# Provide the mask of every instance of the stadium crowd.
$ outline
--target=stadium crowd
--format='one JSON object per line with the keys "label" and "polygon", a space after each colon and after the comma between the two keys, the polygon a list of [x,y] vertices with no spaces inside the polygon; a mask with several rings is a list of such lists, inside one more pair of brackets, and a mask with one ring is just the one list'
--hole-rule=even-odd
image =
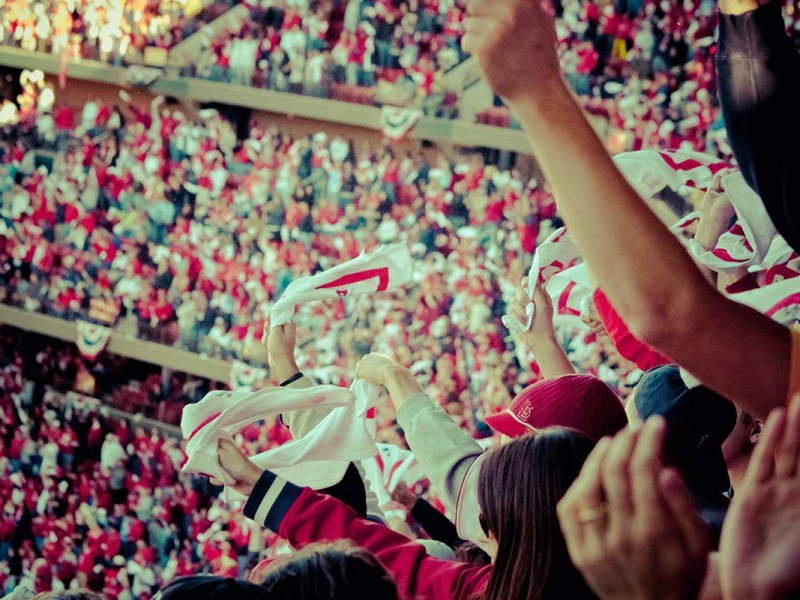
{"label": "stadium crowd", "polygon": [[[354,1],[333,11],[334,3],[295,6],[276,3],[250,5],[250,17],[205,42],[208,54],[188,71],[214,80],[342,99],[368,103],[381,102],[416,105],[431,113],[454,103],[463,90],[449,89],[444,80],[446,72],[466,58],[460,47],[465,11],[464,2],[386,2],[370,3]],[[610,3],[570,0],[556,4],[560,57],[567,77],[589,111],[610,121],[616,132],[615,151],[654,147],[673,148],[681,144],[700,150],[728,152],[715,97],[713,60],[715,16],[712,2],[624,2]],[[478,119],[491,124],[509,124],[509,112],[501,107],[482,112]],[[710,127],[716,135],[705,137]]]}
{"label": "stadium crowd", "polygon": [[[694,598],[796,598],[800,588],[800,334],[712,286],[673,232],[656,216],[612,160],[562,75],[558,30],[550,10],[529,0],[470,0],[461,44],[520,121],[592,279],[603,293],[593,297],[601,362],[616,343],[644,373],[624,405],[609,385],[574,365],[555,338],[552,307],[539,279],[523,280],[524,257],[557,219],[552,195],[473,158],[395,156],[388,147],[356,155],[346,142],[319,136],[296,140],[257,126],[242,145],[217,113],[205,113],[202,126],[155,101],[149,114],[131,104],[126,111],[87,104],[80,119],[65,106],[59,115],[33,111],[3,139],[4,164],[9,171],[3,204],[5,287],[9,301],[72,318],[92,303],[76,296],[98,286],[167,341],[164,324],[195,296],[217,312],[209,329],[182,343],[218,343],[228,329],[241,323],[255,346],[262,332],[274,387],[253,392],[216,392],[185,408],[181,425],[188,466],[196,456],[192,484],[175,488],[180,448],[144,431],[98,438],[84,467],[114,476],[115,457],[130,464],[107,489],[66,469],[75,433],[95,418],[74,405],[52,410],[33,400],[39,380],[26,385],[21,356],[4,347],[3,437],[41,456],[4,471],[19,500],[11,510],[59,515],[54,486],[69,499],[86,490],[93,501],[72,511],[81,551],[75,560],[80,585],[80,556],[136,596],[147,597],[159,583],[147,545],[130,540],[137,521],[150,520],[155,540],[190,531],[164,568],[177,574],[183,556],[188,576],[166,583],[157,597],[338,598],[567,599]],[[800,147],[777,142],[799,137],[800,60],[777,0],[721,0],[718,9],[717,83],[727,137],[747,185],[757,194],[776,231],[796,253],[800,248]],[[419,467],[452,512],[453,524],[436,512],[436,539],[449,547],[420,543],[396,530],[366,482],[355,447],[369,433],[369,400],[342,388],[352,373],[357,382],[383,389],[391,401],[380,404],[378,428],[409,448]],[[350,300],[348,320],[341,304],[301,308],[295,324],[267,322],[267,307],[297,275],[317,272],[356,255],[355,249],[398,240],[410,241],[417,266],[416,290]],[[208,483],[224,483],[228,498],[242,497],[241,512],[221,513],[210,527],[276,536],[297,551],[262,561],[229,542],[200,562],[211,577],[190,575],[193,524],[209,494],[198,495],[196,508],[172,505],[171,523],[158,520],[169,503]],[[26,554],[17,572],[53,588],[55,567],[12,543],[18,529],[36,538],[32,520],[29,529],[4,525],[2,551]],[[253,447],[291,436],[299,470]],[[713,184],[702,202],[723,233],[739,213],[726,211]],[[336,455],[342,479],[331,486],[300,485],[328,467]],[[61,151],[50,172],[28,150],[43,142]],[[115,545],[118,522],[120,562],[98,560],[97,542]],[[251,427],[273,401],[284,407],[274,425]],[[520,351],[533,350],[541,377],[534,383]],[[478,442],[477,422],[492,429],[490,449]],[[413,495],[400,486],[394,499],[417,510]],[[128,503],[128,519],[108,515],[116,500]],[[353,407],[326,403],[331,395],[353,394]],[[513,339],[505,341],[500,316],[514,317]],[[41,551],[63,552],[57,537],[43,540]],[[64,469],[65,488],[41,472]],[[625,40],[614,37],[611,53],[627,53]],[[327,460],[305,462],[318,443]],[[313,351],[304,350],[302,327],[308,327]],[[171,492],[147,488],[161,478]],[[60,134],[77,128],[78,144]],[[338,389],[316,385],[313,379],[340,384]],[[118,283],[139,276],[140,287]],[[264,267],[284,262],[283,274]]]}
{"label": "stadium crowd", "polygon": [[0,44],[14,46],[27,50],[47,52],[77,60],[81,58],[99,60],[117,65],[142,64],[147,48],[167,50],[231,7],[235,3],[226,1],[212,3],[206,10],[202,10],[202,3],[192,3],[176,0],[165,2],[142,0],[121,3],[98,0],[88,2],[69,0],[11,0],[0,5]]}
{"label": "stadium crowd", "polygon": [[[134,418],[113,417],[90,397],[80,395],[66,396],[56,390],[58,378],[74,378],[73,389],[83,389],[81,373],[87,366],[67,348],[30,344],[23,345],[12,330],[3,329],[1,405],[2,413],[0,476],[4,502],[0,531],[0,587],[6,594],[21,585],[37,592],[84,587],[103,593],[109,598],[148,598],[159,586],[178,576],[204,572],[235,577],[244,575],[250,562],[269,544],[272,553],[281,547],[272,536],[265,535],[217,500],[218,492],[203,478],[179,473],[185,459],[180,440],[173,431],[146,430]],[[244,446],[266,448],[286,440],[279,427],[253,427],[244,434]]]}
{"label": "stadium crowd", "polygon": [[[362,1],[289,2],[279,1],[244,3],[250,14],[215,33],[201,26],[220,10],[216,2],[198,18],[185,19],[183,3],[134,4],[118,10],[103,3],[73,7],[67,3],[11,2],[0,8],[6,36],[0,42],[59,53],[69,42],[81,45],[80,56],[134,63],[146,46],[168,48],[196,29],[203,38],[199,54],[192,53],[181,67],[185,75],[356,102],[412,105],[442,117],[457,114],[459,90],[444,82],[446,72],[466,58],[460,46],[465,14],[465,2],[429,0],[367,3]],[[610,123],[609,143],[613,152],[651,147],[692,149],[730,156],[716,94],[713,62],[716,50],[713,33],[717,23],[713,2],[694,0],[682,3],[646,1],[600,3],[592,0],[569,0],[555,4],[560,55],[564,72],[587,111]],[[510,111],[498,101],[477,116],[480,123],[510,125]],[[799,36],[800,23],[792,6],[786,17],[787,29]]]}
{"label": "stadium crowd", "polygon": [[[7,129],[0,150],[8,175],[2,203],[6,232],[2,244],[3,301],[56,316],[108,324],[134,322],[140,336],[213,356],[262,364],[264,357],[259,341],[269,309],[291,280],[352,258],[383,243],[407,240],[420,260],[416,272],[418,286],[377,300],[354,299],[343,322],[341,304],[311,308],[301,339],[317,338],[317,344],[302,345],[308,361],[330,367],[335,382],[368,350],[376,349],[419,362],[420,373],[431,379],[446,362],[463,383],[448,391],[457,399],[467,387],[486,404],[464,419],[480,429],[480,419],[508,401],[506,388],[515,389],[538,376],[530,357],[507,337],[500,320],[537,242],[559,225],[552,196],[533,179],[524,184],[517,172],[485,164],[479,153],[449,160],[442,152],[396,154],[388,145],[356,151],[344,138],[319,135],[295,140],[272,128],[257,127],[238,145],[230,125],[214,112],[191,118],[156,99],[147,114],[130,103],[127,110],[87,102],[80,113],[64,105],[44,114],[33,113]],[[611,343],[590,333],[568,340],[573,359],[621,389],[632,367],[617,358]],[[35,149],[61,146],[51,171],[31,167]]]}

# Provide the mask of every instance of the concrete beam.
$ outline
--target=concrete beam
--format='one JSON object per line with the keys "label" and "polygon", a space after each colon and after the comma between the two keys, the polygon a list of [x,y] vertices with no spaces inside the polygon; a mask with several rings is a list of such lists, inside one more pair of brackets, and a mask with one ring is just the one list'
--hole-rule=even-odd
{"label": "concrete beam", "polygon": [[[110,339],[106,350],[110,353],[197,376],[225,383],[229,382],[230,362],[204,356],[177,348],[158,344],[115,332]],[[47,315],[29,312],[22,309],[0,304],[0,323],[72,343],[76,341],[76,323]]]}
{"label": "concrete beam", "polygon": [[[217,102],[250,108],[262,112],[307,118],[380,131],[380,108],[249,87],[177,76],[167,68],[162,76],[146,89],[153,93],[201,102]],[[410,133],[410,138],[465,147],[486,147],[531,155],[530,146],[521,131],[454,120],[425,117],[421,119]],[[130,89],[126,69],[96,61],[82,60],[68,63],[67,78],[103,83]],[[6,47],[0,47],[0,65],[23,69],[38,69],[48,74],[57,75],[60,67],[58,56]]]}

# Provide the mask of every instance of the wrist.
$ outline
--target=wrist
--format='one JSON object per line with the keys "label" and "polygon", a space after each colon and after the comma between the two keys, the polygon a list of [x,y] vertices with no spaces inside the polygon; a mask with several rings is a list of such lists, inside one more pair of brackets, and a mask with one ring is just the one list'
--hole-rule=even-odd
{"label": "wrist", "polygon": [[409,370],[398,364],[388,369],[385,377],[384,384],[389,394],[396,409],[399,409],[406,400],[415,394],[422,392],[421,387]]}
{"label": "wrist", "polygon": [[290,360],[277,360],[272,363],[272,368],[275,378],[282,382],[291,378],[301,371],[295,361],[292,359]]}
{"label": "wrist", "polygon": [[551,348],[555,345],[559,345],[555,335],[555,331],[550,327],[547,331],[535,332],[530,332],[530,334],[524,341],[527,348],[530,352],[534,354],[538,351]]}
{"label": "wrist", "polygon": [[240,483],[240,490],[244,495],[249,496],[252,492],[256,484],[263,473],[260,469],[254,465],[248,470]]}
{"label": "wrist", "polygon": [[506,99],[508,106],[520,119],[533,120],[541,119],[551,108],[565,102],[576,102],[559,71],[549,77],[538,80],[536,85],[512,98]]}

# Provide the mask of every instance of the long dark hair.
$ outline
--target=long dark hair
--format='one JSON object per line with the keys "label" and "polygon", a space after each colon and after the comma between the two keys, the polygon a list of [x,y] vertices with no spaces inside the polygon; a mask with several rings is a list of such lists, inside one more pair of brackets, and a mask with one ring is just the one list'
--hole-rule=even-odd
{"label": "long dark hair", "polygon": [[593,442],[575,430],[560,428],[552,428],[541,432],[519,438],[493,451],[481,467],[479,477],[479,502],[481,509],[481,524],[487,534],[491,530],[497,541],[498,549],[491,577],[482,600],[540,600],[548,598],[568,598],[572,600],[595,597],[569,558],[556,513],[556,505],[577,477],[583,464],[593,447]]}

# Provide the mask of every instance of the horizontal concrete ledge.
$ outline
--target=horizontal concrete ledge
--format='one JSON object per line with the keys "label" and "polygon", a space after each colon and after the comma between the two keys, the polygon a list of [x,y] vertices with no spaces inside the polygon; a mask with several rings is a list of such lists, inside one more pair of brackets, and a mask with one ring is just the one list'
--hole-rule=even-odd
{"label": "horizontal concrete ledge", "polygon": [[[219,102],[275,114],[282,114],[353,126],[380,131],[380,108],[249,87],[176,76],[167,68],[162,76],[147,88],[150,92],[201,102]],[[527,154],[531,154],[530,146],[521,131],[454,120],[423,117],[409,134],[411,138],[465,147],[485,147]],[[92,60],[80,60],[68,63],[66,76],[70,79],[91,81],[132,89],[126,73],[127,69]],[[0,46],[0,65],[23,69],[38,69],[50,75],[58,75],[60,68],[60,58],[54,55]]]}
{"label": "horizontal concrete ledge", "polygon": [[[115,331],[110,340],[106,350],[111,353],[136,360],[224,383],[229,384],[230,362],[204,356],[177,348],[166,346],[132,337]],[[76,341],[76,323],[55,317],[38,313],[32,313],[19,308],[0,304],[0,323],[72,343]]]}

